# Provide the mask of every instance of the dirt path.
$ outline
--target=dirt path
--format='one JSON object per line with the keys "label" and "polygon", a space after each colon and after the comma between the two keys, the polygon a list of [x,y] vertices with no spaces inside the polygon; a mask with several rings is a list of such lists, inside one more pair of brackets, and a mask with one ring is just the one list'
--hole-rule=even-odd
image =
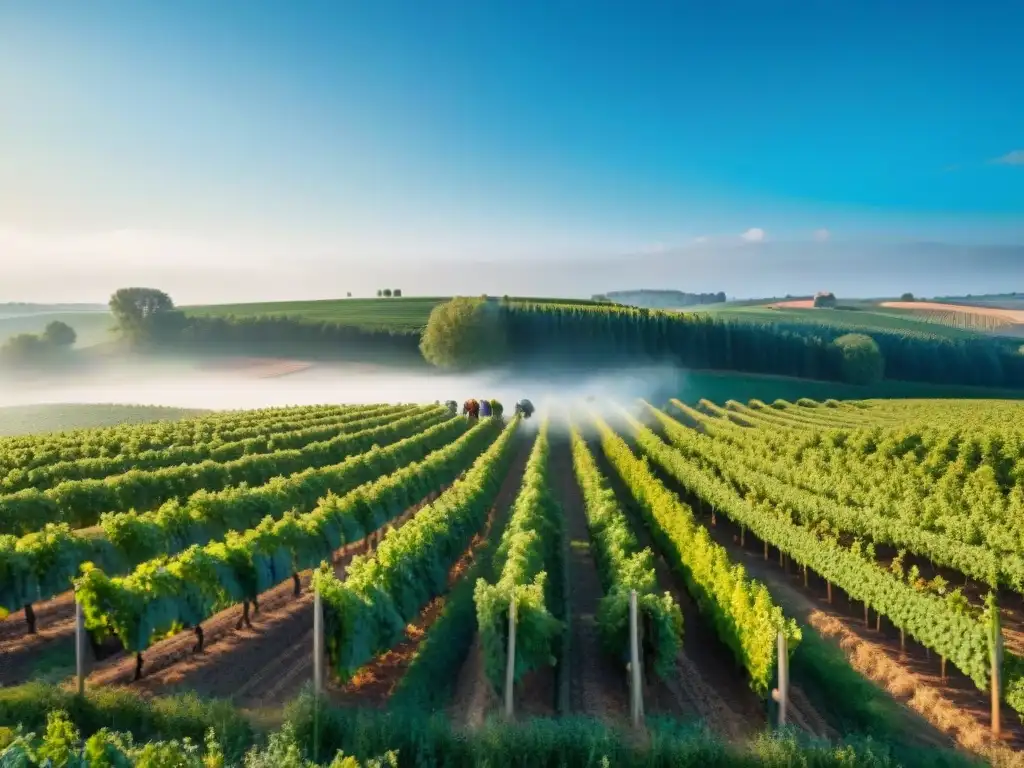
{"label": "dirt path", "polygon": [[0,623],[0,685],[14,685],[26,682],[38,672],[41,659],[70,659],[70,665],[74,665],[74,636],[75,614],[73,593],[69,591],[48,601],[33,606],[37,620],[37,633],[33,635],[26,634],[27,626],[23,611],[12,613]]}
{"label": "dirt path", "polygon": [[560,502],[566,518],[566,530],[569,541],[568,569],[571,643],[571,652],[569,660],[570,704],[573,713],[597,718],[608,724],[622,724],[628,721],[629,705],[626,670],[616,664],[602,647],[596,620],[596,613],[604,593],[592,551],[583,498],[575,477],[570,444],[563,439],[552,443],[551,468]]}
{"label": "dirt path", "polygon": [[606,459],[599,444],[592,444],[591,448],[601,471],[609,481],[632,523],[632,528],[642,548],[650,548],[655,554],[654,562],[659,588],[669,592],[682,610],[684,619],[683,648],[677,659],[677,673],[668,680],[659,679],[645,694],[644,713],[702,719],[710,729],[732,740],[746,740],[764,729],[766,722],[766,707],[750,689],[735,661],[700,613],[681,580],[670,567],[655,544],[636,507],[630,494]]}

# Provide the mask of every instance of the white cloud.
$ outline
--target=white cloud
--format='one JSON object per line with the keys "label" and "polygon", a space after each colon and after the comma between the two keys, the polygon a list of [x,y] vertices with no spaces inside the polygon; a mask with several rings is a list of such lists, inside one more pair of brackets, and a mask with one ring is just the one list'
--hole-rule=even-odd
{"label": "white cloud", "polygon": [[764,241],[766,234],[764,229],[755,227],[749,229],[741,235],[742,239],[748,242],[760,242]]}
{"label": "white cloud", "polygon": [[997,164],[1012,165],[1017,165],[1024,166],[1024,149],[1020,149],[1011,151],[1005,155],[991,161]]}
{"label": "white cloud", "polygon": [[820,228],[814,231],[814,239],[819,242],[824,242],[830,240],[831,234],[829,230],[825,228]]}

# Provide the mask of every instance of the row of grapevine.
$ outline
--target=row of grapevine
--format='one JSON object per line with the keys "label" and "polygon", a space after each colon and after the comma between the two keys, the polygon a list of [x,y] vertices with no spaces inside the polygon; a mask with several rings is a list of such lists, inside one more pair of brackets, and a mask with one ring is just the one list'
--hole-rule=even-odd
{"label": "row of grapevine", "polygon": [[507,629],[510,603],[515,599],[517,632],[514,678],[517,682],[525,674],[546,665],[554,665],[558,641],[563,631],[556,600],[562,555],[563,517],[550,485],[548,425],[546,419],[541,425],[527,464],[521,489],[495,556],[498,578],[493,585],[479,578],[474,591],[479,633],[484,656],[485,672],[497,691],[502,691],[507,660]]}
{"label": "row of grapevine", "polygon": [[415,406],[374,406],[369,408],[354,407],[340,414],[318,419],[287,431],[277,431],[230,442],[210,442],[172,446],[135,453],[122,453],[114,457],[82,458],[48,464],[28,470],[14,470],[0,481],[0,493],[7,494],[27,488],[44,490],[65,481],[103,478],[133,470],[149,470],[184,464],[196,464],[206,460],[225,462],[247,455],[271,453],[328,439],[340,433],[355,431],[374,424],[367,420],[392,414],[396,415],[412,411]]}
{"label": "row of grapevine", "polygon": [[753,689],[764,696],[772,683],[777,658],[776,647],[779,632],[786,634],[792,652],[801,637],[800,629],[792,619],[786,619],[764,585],[747,577],[743,567],[733,562],[724,548],[713,541],[706,529],[696,521],[693,511],[661,483],[652,473],[646,462],[636,457],[625,442],[601,419],[595,417],[605,455],[639,504],[656,539],[660,542],[670,561],[681,574],[702,612],[708,615],[717,634],[747,672]]}
{"label": "row of grapevine", "polygon": [[289,431],[319,419],[341,415],[353,406],[309,406],[217,413],[197,418],[77,430],[72,432],[14,437],[0,439],[0,473],[6,474],[13,469],[28,469],[59,461],[72,461],[77,459],[111,457],[126,453],[139,453],[146,450],[157,450],[176,445],[189,445],[208,442],[231,442],[280,430]]}
{"label": "row of grapevine", "polygon": [[158,558],[144,563],[128,576],[111,578],[98,569],[88,569],[76,583],[77,598],[82,605],[87,628],[98,633],[114,632],[127,650],[141,653],[158,637],[180,626],[196,626],[216,612],[241,602],[246,604],[286,579],[325,560],[330,561],[341,547],[362,540],[440,487],[454,480],[500,429],[499,421],[483,420],[451,444],[388,475],[369,482],[341,497],[329,495],[311,512],[303,515],[288,514],[280,520],[269,518],[244,533],[231,532],[223,541],[192,547],[171,558]]}
{"label": "row of grapevine", "polygon": [[631,590],[638,593],[638,607],[645,619],[644,624],[653,634],[651,644],[654,651],[653,664],[659,675],[666,677],[675,667],[675,661],[682,644],[683,618],[680,610],[668,592],[658,596],[652,551],[648,548],[641,550],[613,490],[608,486],[580,432],[575,427],[570,431],[575,475],[581,490],[590,538],[594,545],[594,558],[605,595],[600,602],[596,618],[604,648],[615,658],[627,663],[629,651],[629,603]]}
{"label": "row of grapevine", "polygon": [[[892,504],[863,506],[839,502],[826,493],[831,475],[824,477],[809,467],[779,466],[783,459],[760,448],[754,435],[746,444],[742,439],[750,429],[727,442],[719,442],[688,429],[661,412],[650,408],[669,440],[688,456],[697,457],[746,494],[766,499],[791,511],[796,519],[804,525],[820,528],[824,525],[837,533],[847,533],[868,538],[875,543],[904,548],[939,565],[949,567],[990,586],[1005,585],[1019,591],[1024,590],[1024,557],[1014,552],[970,543],[961,528],[948,534],[943,530],[931,530],[921,523],[920,509],[905,496]],[[890,467],[874,467],[866,462],[859,467],[859,475],[883,485],[895,470]],[[899,509],[905,509],[905,514],[896,514]]]}
{"label": "row of grapevine", "polygon": [[922,644],[948,659],[972,679],[983,691],[988,687],[989,663],[989,640],[986,626],[972,617],[956,610],[939,597],[915,589],[855,551],[845,549],[832,540],[823,540],[815,533],[790,521],[786,512],[765,503],[754,503],[744,498],[731,487],[683,456],[635,420],[632,425],[638,444],[646,455],[691,493],[803,566],[807,567],[841,588],[853,599],[864,602]]}
{"label": "row of grapevine", "polygon": [[330,663],[338,678],[344,682],[377,654],[391,647],[402,638],[407,626],[433,598],[447,591],[450,569],[469,546],[474,535],[482,526],[495,500],[513,457],[514,438],[521,420],[517,415],[465,475],[400,528],[390,531],[373,554],[353,559],[343,582],[324,567],[315,574],[315,585],[320,592],[324,607],[324,624]]}
{"label": "row of grapevine", "polygon": [[[352,453],[367,449],[380,439],[412,434],[451,415],[441,406],[418,407],[398,420],[391,413],[366,420],[367,426],[358,432],[341,434],[328,440],[311,443],[301,448],[247,456],[228,462],[220,463],[212,461],[146,471],[133,471],[101,480],[68,481],[46,491],[26,490],[0,498],[0,533],[29,533],[40,529],[45,523],[65,522],[75,528],[91,526],[101,519],[103,513],[153,509],[172,499],[184,499],[202,490],[217,490],[241,484],[260,485],[278,476],[287,476],[311,467],[320,467],[338,463]],[[395,427],[406,432],[398,436]]]}
{"label": "row of grapevine", "polygon": [[100,528],[75,533],[65,524],[47,526],[43,531],[18,539],[0,536],[0,607],[8,611],[66,592],[83,563],[92,562],[109,574],[126,574],[145,561],[164,555],[168,557],[196,544],[200,545],[226,536],[229,531],[245,531],[266,518],[280,519],[289,511],[305,512],[313,508],[321,497],[329,491],[340,495],[422,457],[455,439],[469,427],[464,419],[448,419],[406,438],[407,428],[395,422],[392,435],[377,437],[377,445],[336,465],[304,471],[254,488],[231,488],[217,493],[201,492],[182,504],[173,501],[150,513],[131,512],[104,516]]}

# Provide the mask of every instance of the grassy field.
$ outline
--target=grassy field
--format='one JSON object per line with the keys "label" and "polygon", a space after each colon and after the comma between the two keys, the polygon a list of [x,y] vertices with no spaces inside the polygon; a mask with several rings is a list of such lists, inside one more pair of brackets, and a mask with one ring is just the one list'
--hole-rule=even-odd
{"label": "grassy field", "polygon": [[203,410],[153,406],[91,404],[46,404],[40,405],[0,407],[0,436],[7,436],[110,426],[119,424],[174,420],[208,413]]}
{"label": "grassy field", "polygon": [[72,327],[78,335],[77,348],[93,346],[113,339],[110,329],[113,325],[113,320],[110,314],[104,311],[82,311],[78,312],[52,312],[0,316],[0,345],[12,336],[24,333],[41,333],[50,322],[61,321]]}
{"label": "grassy field", "polygon": [[280,317],[297,318],[312,322],[332,322],[368,328],[386,328],[398,331],[412,331],[421,329],[425,325],[433,307],[447,299],[439,297],[390,298],[388,299],[353,299],[198,306],[183,307],[185,313],[195,316],[222,317]]}
{"label": "grassy field", "polygon": [[982,329],[941,323],[930,317],[923,317],[911,312],[889,309],[819,309],[773,308],[765,305],[712,307],[691,310],[725,319],[751,322],[804,324],[828,326],[853,332],[870,332],[874,331],[899,332],[925,337],[961,340],[975,340],[982,336],[989,336]]}

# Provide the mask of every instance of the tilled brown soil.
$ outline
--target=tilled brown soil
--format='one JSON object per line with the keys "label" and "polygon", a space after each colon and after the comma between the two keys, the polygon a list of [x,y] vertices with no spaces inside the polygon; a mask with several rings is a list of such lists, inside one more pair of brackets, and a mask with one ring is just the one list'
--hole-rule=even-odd
{"label": "tilled brown soil", "polygon": [[23,683],[32,677],[40,657],[50,655],[73,658],[74,650],[75,613],[73,593],[70,591],[51,600],[34,606],[37,622],[37,634],[26,635],[27,626],[23,611],[12,613],[0,623],[0,685],[15,685]]}
{"label": "tilled brown soil", "polygon": [[571,652],[569,656],[570,704],[573,713],[597,718],[609,724],[622,724],[629,720],[629,703],[626,668],[616,664],[602,648],[596,618],[599,605],[604,593],[592,551],[583,497],[575,477],[570,444],[563,439],[552,443],[551,468],[557,493],[566,519],[566,532],[569,539],[568,574],[569,578],[571,622]]}

